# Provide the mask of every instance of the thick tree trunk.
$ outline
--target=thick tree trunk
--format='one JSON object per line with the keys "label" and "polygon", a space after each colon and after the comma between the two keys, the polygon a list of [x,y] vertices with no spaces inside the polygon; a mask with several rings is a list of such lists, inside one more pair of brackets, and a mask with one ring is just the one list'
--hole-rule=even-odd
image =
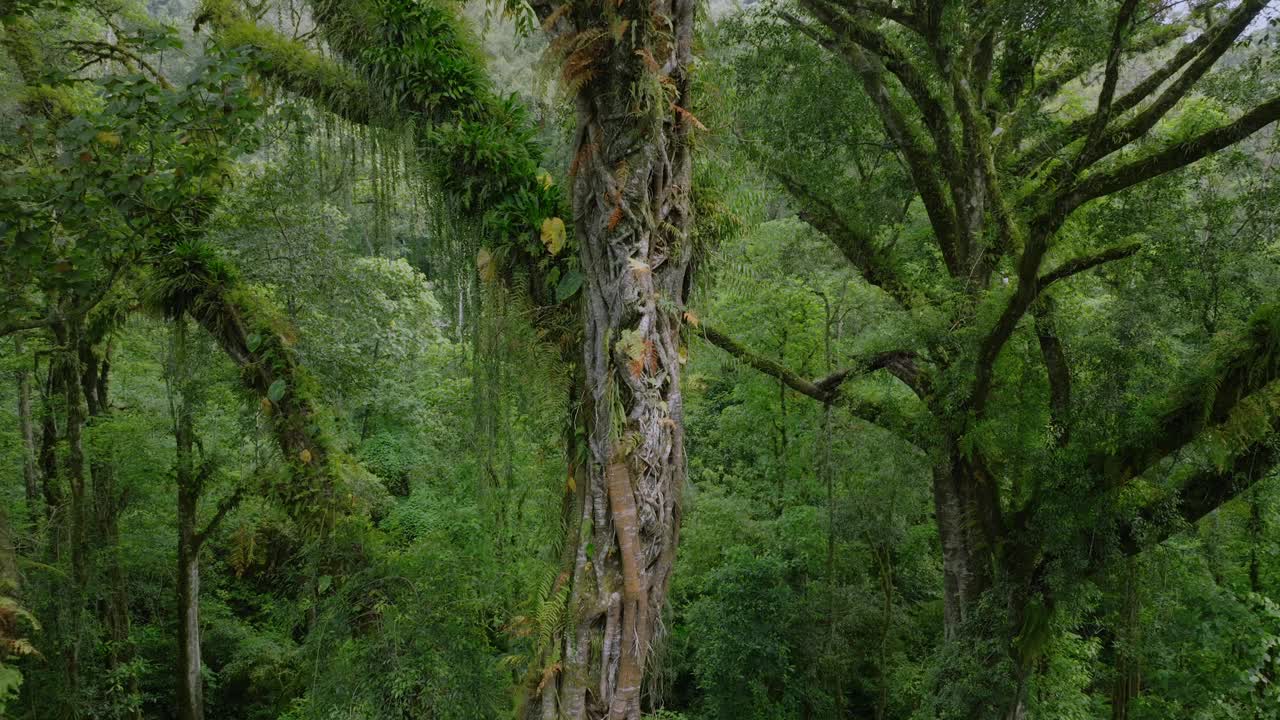
{"label": "thick tree trunk", "polygon": [[953,441],[948,440],[939,452],[947,459],[936,464],[933,471],[935,514],[943,554],[945,635],[949,639],[957,638],[963,625],[968,621],[981,596],[992,584],[992,545],[989,531],[993,513],[989,503],[998,501],[989,487],[983,492],[984,482],[972,465],[961,457]]}
{"label": "thick tree trunk", "polygon": [[[960,716],[975,720],[1022,720],[1026,717],[1028,684],[1033,673],[1034,651],[1019,643],[1038,643],[1034,635],[1043,629],[1046,616],[1042,608],[1031,609],[1031,602],[1040,602],[1033,587],[1034,559],[1005,528],[995,483],[978,456],[964,457],[955,438],[947,438],[936,452],[945,459],[934,466],[935,515],[943,553],[945,642],[952,646],[951,657],[962,664],[970,678],[954,687],[937,688],[939,695],[963,694],[957,706],[969,708]],[[991,593],[998,593],[997,602],[982,603]]]}
{"label": "thick tree trunk", "polygon": [[569,620],[560,636],[562,668],[545,673],[541,687],[544,718],[639,720],[646,663],[657,636],[675,555],[680,517],[680,496],[687,476],[680,381],[682,319],[691,249],[689,117],[686,111],[694,6],[689,0],[660,0],[656,3],[623,1],[612,19],[631,29],[613,36],[599,6],[569,7],[557,25],[563,34],[599,38],[590,78],[578,93],[574,194],[575,235],[580,243],[586,293],[584,351],[587,445],[583,481],[574,494],[577,534],[568,544]]}

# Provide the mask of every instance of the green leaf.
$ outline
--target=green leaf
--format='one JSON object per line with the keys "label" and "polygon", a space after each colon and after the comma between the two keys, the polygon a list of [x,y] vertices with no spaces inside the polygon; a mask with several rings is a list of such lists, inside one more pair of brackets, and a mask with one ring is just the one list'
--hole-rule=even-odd
{"label": "green leaf", "polygon": [[268,398],[273,402],[279,402],[284,395],[288,387],[287,382],[283,379],[278,379],[270,385],[268,392]]}
{"label": "green leaf", "polygon": [[577,270],[571,270],[562,277],[557,285],[556,292],[556,301],[561,302],[573,296],[581,287],[583,283],[583,275]]}
{"label": "green leaf", "polygon": [[249,352],[256,352],[261,345],[263,339],[261,334],[255,333],[248,336],[246,340],[246,345]]}
{"label": "green leaf", "polygon": [[317,593],[325,593],[331,586],[332,582],[332,577],[329,575],[323,575],[318,578],[317,585]]}

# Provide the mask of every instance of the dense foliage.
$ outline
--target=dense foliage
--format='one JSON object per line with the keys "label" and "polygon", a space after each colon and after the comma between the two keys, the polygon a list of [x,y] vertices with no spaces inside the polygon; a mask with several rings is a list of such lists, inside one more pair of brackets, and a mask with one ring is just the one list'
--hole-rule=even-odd
{"label": "dense foliage", "polygon": [[303,720],[518,717],[522,720],[1280,718],[1280,132],[1280,8],[1261,0],[1077,3],[842,0],[749,3],[396,0],[64,0],[0,3],[0,717]]}

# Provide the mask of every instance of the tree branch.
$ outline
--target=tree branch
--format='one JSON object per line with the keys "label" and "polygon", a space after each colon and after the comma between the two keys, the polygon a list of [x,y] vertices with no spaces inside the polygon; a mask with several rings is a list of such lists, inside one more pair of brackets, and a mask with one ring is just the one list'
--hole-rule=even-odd
{"label": "tree branch", "polygon": [[840,400],[845,408],[860,419],[885,428],[922,449],[928,447],[928,435],[919,430],[917,422],[907,416],[894,413],[894,408],[886,404],[870,402],[840,394],[840,388],[849,378],[878,369],[888,370],[919,394],[925,386],[922,377],[914,363],[915,355],[909,351],[896,351],[877,354],[866,368],[849,368],[812,381],[802,377],[782,364],[753,352],[717,329],[701,323],[697,330],[707,341],[755,369],[779,380],[792,389],[823,404]]}
{"label": "tree branch", "polygon": [[1189,443],[1208,428],[1225,422],[1240,402],[1280,377],[1280,354],[1273,351],[1280,343],[1280,306],[1268,305],[1259,310],[1245,332],[1227,349],[1218,352],[1209,371],[1190,380],[1176,396],[1174,404],[1157,417],[1151,432],[1123,444],[1112,452],[1093,454],[1086,463],[1096,475],[1100,490],[1116,486],[1141,474],[1153,465]]}
{"label": "tree branch", "polygon": [[1039,266],[1047,247],[1047,238],[1041,233],[1029,245],[1020,262],[1018,286],[999,319],[979,346],[975,385],[971,400],[974,409],[981,417],[991,388],[995,362],[1001,350],[1013,333],[1018,323],[1046,287],[1054,282],[1074,275],[1107,262],[1131,256],[1140,249],[1140,244],[1133,243],[1108,249],[1094,255],[1080,257],[1066,262],[1054,270],[1042,276],[1038,276]]}
{"label": "tree branch", "polygon": [[1138,241],[1109,248],[1095,254],[1077,257],[1064,262],[1053,270],[1041,276],[1038,282],[1040,292],[1053,283],[1070,277],[1111,261],[1127,258],[1137,253],[1143,245]]}
{"label": "tree branch", "polygon": [[1042,295],[1032,306],[1037,337],[1049,385],[1049,413],[1054,432],[1054,445],[1058,447],[1064,446],[1070,441],[1071,425],[1071,372],[1062,343],[1057,333],[1054,315],[1055,308],[1050,295]]}
{"label": "tree branch", "polygon": [[1157,99],[1120,128],[1107,132],[1095,146],[1083,153],[1075,166],[1077,172],[1106,156],[1141,138],[1182,99],[1232,45],[1238,36],[1267,4],[1267,0],[1244,0],[1223,23],[1207,32],[1212,38],[1201,52],[1179,77],[1164,90]]}
{"label": "tree branch", "polygon": [[936,169],[937,164],[926,148],[924,141],[899,110],[883,83],[883,71],[862,48],[855,44],[826,37],[804,22],[783,11],[779,17],[799,31],[813,39],[822,47],[848,62],[858,75],[864,89],[875,106],[888,135],[896,143],[904,158],[906,166],[935,231],[935,236],[949,272],[954,277],[961,277],[965,272],[961,258],[957,254],[957,222],[953,208],[946,199]]}
{"label": "tree branch", "polygon": [[1280,118],[1280,94],[1243,115],[1234,122],[1206,132],[1194,138],[1173,145],[1139,160],[1106,171],[1090,174],[1065,194],[1063,208],[1068,213],[1085,202],[1114,193],[1152,178],[1184,167],[1210,154],[1238,142]]}
{"label": "tree branch", "polygon": [[1272,434],[1249,445],[1238,453],[1223,467],[1208,467],[1193,472],[1183,480],[1175,491],[1164,493],[1146,503],[1130,518],[1122,522],[1118,529],[1120,549],[1124,555],[1134,555],[1163,541],[1183,528],[1181,524],[1167,522],[1171,514],[1186,524],[1193,524],[1249,488],[1272,475],[1280,461],[1280,442],[1275,433],[1280,433],[1280,416],[1272,424]]}
{"label": "tree branch", "polygon": [[200,548],[208,537],[214,533],[227,514],[237,506],[243,498],[244,490],[243,486],[237,486],[231,494],[223,498],[213,516],[202,530],[195,533],[194,542],[196,549]]}
{"label": "tree branch", "polygon": [[[1112,103],[1111,113],[1114,118],[1132,109],[1161,87],[1171,77],[1194,59],[1209,51],[1214,40],[1227,39],[1219,54],[1211,56],[1214,62],[1230,46],[1230,42],[1245,28],[1265,5],[1265,0],[1247,0],[1236,7],[1228,17],[1179,49],[1170,60],[1149,75],[1131,90]],[[1017,173],[1024,174],[1043,162],[1064,146],[1085,135],[1091,126],[1093,119],[1091,115],[1076,120],[1047,136],[1031,149],[1019,156],[1013,165]],[[1233,28],[1238,28],[1232,33],[1226,32]],[[1174,98],[1166,92],[1165,98]],[[1191,78],[1184,73],[1182,78]]]}
{"label": "tree branch", "polygon": [[223,0],[206,0],[195,20],[196,29],[207,23],[212,27],[218,41],[228,47],[242,47],[251,49],[256,60],[257,73],[287,91],[308,99],[344,119],[356,124],[369,125],[389,124],[391,118],[379,118],[373,109],[378,106],[369,85],[347,67],[305,47],[301,42],[286,37],[245,17],[234,4]]}
{"label": "tree branch", "polygon": [[911,307],[911,291],[893,271],[891,261],[885,252],[878,247],[869,233],[855,229],[847,223],[831,202],[821,197],[806,183],[765,158],[765,154],[748,141],[743,141],[749,154],[780,184],[795,201],[800,218],[828,237],[846,259],[856,268],[866,282],[882,289],[904,307]]}
{"label": "tree branch", "polygon": [[1100,138],[1111,118],[1112,104],[1120,70],[1120,62],[1127,32],[1138,4],[1137,0],[1123,0],[1116,19],[1104,74],[1104,80],[1088,136],[1081,152],[1082,156],[1087,155]]}

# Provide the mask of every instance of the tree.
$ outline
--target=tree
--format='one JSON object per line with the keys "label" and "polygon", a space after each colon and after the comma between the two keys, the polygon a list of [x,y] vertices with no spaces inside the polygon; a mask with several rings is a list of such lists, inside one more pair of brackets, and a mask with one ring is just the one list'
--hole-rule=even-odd
{"label": "tree", "polygon": [[[1109,198],[1242,141],[1280,117],[1280,96],[1245,106],[1239,117],[1169,129],[1195,105],[1192,92],[1265,8],[1264,2],[1243,2],[1230,9],[1203,7],[1182,19],[1128,1],[1109,8],[978,7],[945,1],[920,5],[805,0],[796,11],[780,8],[760,33],[802,33],[850,69],[928,220],[928,245],[895,248],[874,208],[840,206],[837,194],[747,137],[762,167],[784,187],[805,219],[827,235],[869,283],[883,289],[895,315],[906,320],[905,344],[860,359],[848,370],[810,381],[744,348],[710,327],[706,339],[823,403],[836,399],[845,378],[883,368],[912,390],[929,421],[901,428],[934,458],[934,495],[946,573],[946,623],[957,666],[1003,666],[1008,682],[954,700],[959,715],[1024,717],[1027,681],[1052,614],[1064,564],[1071,579],[1098,573],[1112,553],[1100,550],[1078,564],[1063,560],[1071,551],[1048,531],[1064,504],[1102,513],[1128,484],[1182,449],[1200,447],[1207,433],[1229,421],[1237,410],[1259,401],[1277,370],[1266,349],[1274,342],[1274,308],[1266,305],[1203,370],[1169,393],[1176,399],[1119,442],[1080,431],[1066,354],[1054,331],[1055,311],[1050,286],[1140,252],[1137,241],[1080,248],[1076,228]],[[1051,451],[1016,461],[1000,441],[1001,428],[1014,427],[1018,406],[1002,400],[1000,374],[1009,341],[1034,326],[1047,379]],[[1194,461],[1183,465],[1176,515],[1192,523],[1266,474],[1276,461],[1265,431],[1227,449],[1229,460],[1207,468]],[[1135,553],[1169,532],[1137,530],[1156,519],[1167,494],[1156,500],[1111,516],[1119,553]],[[1079,114],[1060,99],[1076,80],[1101,65],[1102,82],[1091,110]],[[1133,58],[1164,48],[1153,70],[1120,83]],[[858,179],[869,188],[897,170],[891,166]],[[1091,478],[1085,493],[1061,480],[1077,474]],[[928,271],[907,273],[907,258]],[[1183,40],[1187,22],[1201,31]]]}
{"label": "tree", "polygon": [[[666,594],[679,524],[678,499],[685,473],[679,376],[682,318],[691,248],[689,133],[696,119],[687,111],[695,8],[688,2],[586,9],[558,3],[540,3],[534,8],[560,60],[564,85],[574,95],[578,123],[572,167],[574,222],[572,240],[558,207],[557,184],[537,178],[538,153],[515,106],[494,98],[481,66],[469,52],[469,34],[452,9],[434,4],[380,4],[357,8],[325,1],[312,4],[316,19],[343,63],[334,64],[244,17],[229,2],[206,3],[203,13],[227,45],[250,44],[261,52],[263,74],[358,123],[421,122],[415,140],[419,153],[436,161],[437,180],[462,208],[482,207],[485,244],[476,252],[479,271],[527,288],[531,299],[548,306],[551,325],[558,305],[586,287],[581,386],[571,397],[583,427],[570,429],[570,476],[574,478],[565,512],[570,528],[564,548],[565,568],[550,595],[568,604],[573,622],[553,640],[535,682],[545,716],[638,718],[645,659]],[[553,340],[572,359],[576,330],[561,325]],[[488,130],[495,127],[518,134],[500,141]],[[597,664],[590,656],[593,641],[604,648]]]}

